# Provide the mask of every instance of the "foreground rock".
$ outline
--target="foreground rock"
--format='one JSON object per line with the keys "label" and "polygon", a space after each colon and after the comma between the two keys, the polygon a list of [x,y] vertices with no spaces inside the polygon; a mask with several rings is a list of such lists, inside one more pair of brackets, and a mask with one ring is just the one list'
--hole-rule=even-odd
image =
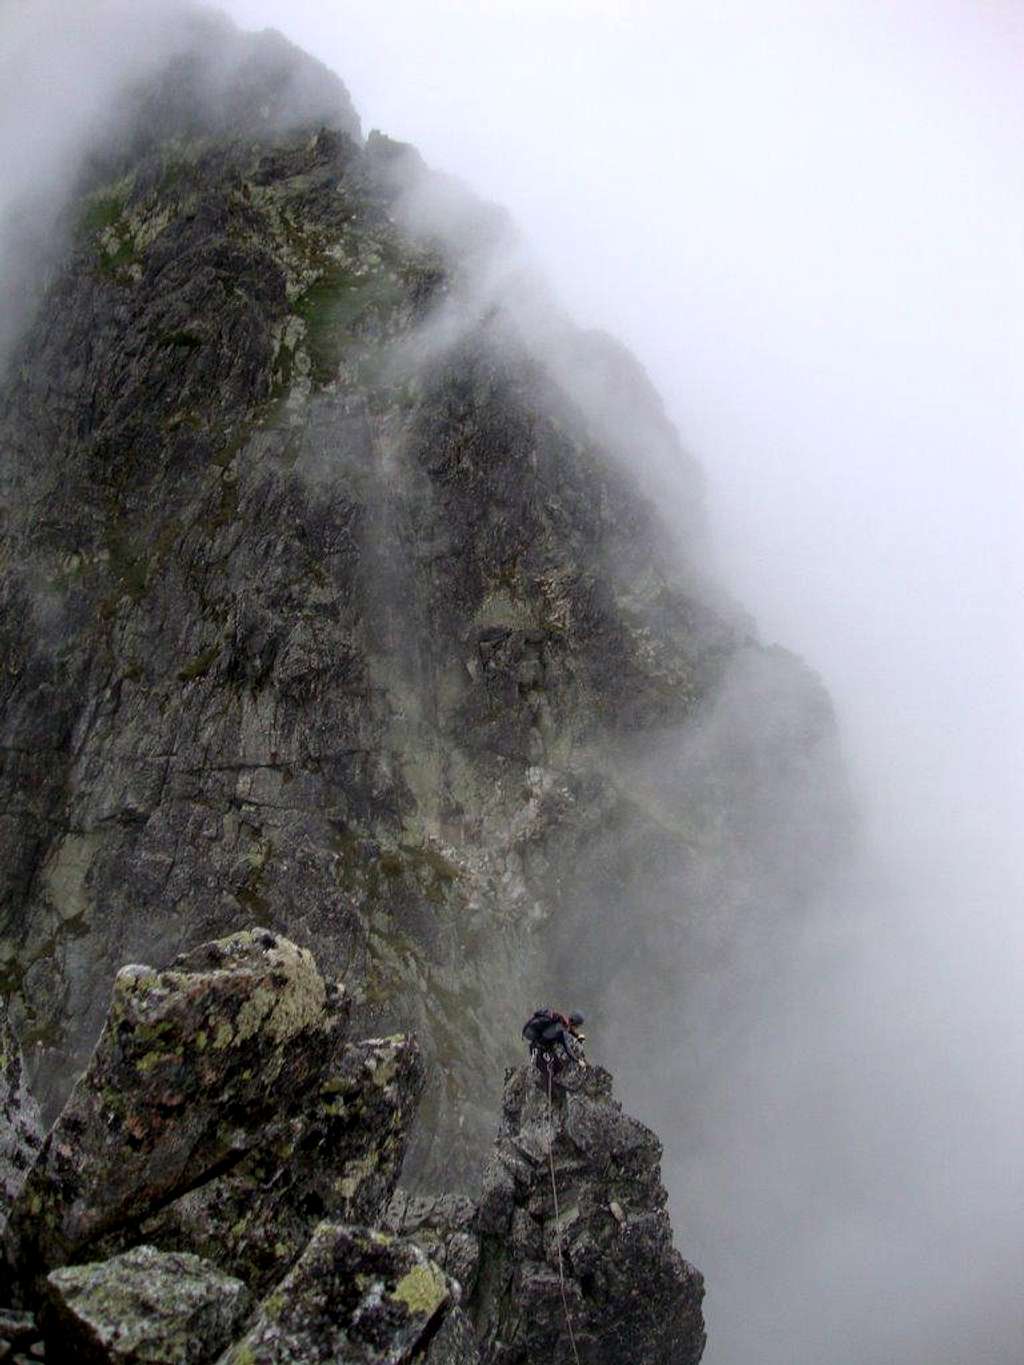
{"label": "foreground rock", "polygon": [[[659,1166],[662,1148],[655,1134],[622,1111],[612,1094],[612,1077],[601,1068],[569,1068],[549,1095],[536,1072],[525,1066],[507,1075],[501,1131],[485,1175],[479,1218],[482,1238],[480,1273],[473,1311],[485,1361],[493,1365],[567,1365],[575,1359],[566,1320],[568,1315],[579,1356],[590,1365],[695,1365],[704,1350],[703,1277],[674,1250]],[[554,1167],[557,1215],[549,1161]]]}
{"label": "foreground rock", "polygon": [[451,1285],[444,1273],[411,1241],[397,1239],[369,1229],[322,1222],[304,1254],[276,1291],[261,1304],[251,1330],[223,1357],[221,1365],[292,1365],[298,1362],[337,1361],[352,1365],[390,1365],[430,1359],[426,1353],[453,1300]]}
{"label": "foreground rock", "polygon": [[143,1226],[142,1236],[156,1245],[194,1250],[230,1272],[241,1275],[256,1295],[268,1292],[300,1255],[320,1219],[372,1225],[379,1223],[399,1175],[424,1080],[424,1067],[416,1040],[405,1034],[346,1045],[304,1107],[274,1130],[273,1140],[253,1149],[230,1173],[186,1194]]}
{"label": "foreground rock", "polygon": [[150,1247],[139,1247],[106,1262],[76,1266],[53,1272],[48,1278],[51,1304],[44,1320],[50,1341],[59,1340],[63,1359],[99,1365],[133,1365],[137,1362],[195,1365],[211,1360],[229,1343],[241,1327],[251,1306],[251,1297],[245,1286],[194,1255],[161,1253]]}
{"label": "foreground rock", "polygon": [[238,1160],[318,1084],[327,1062],[340,1046],[344,1018],[336,988],[328,989],[309,953],[266,931],[250,930],[200,947],[163,972],[140,966],[127,966],[117,975],[109,1015],[90,1064],[46,1140],[12,1212],[7,1249],[8,1265],[23,1282],[77,1257],[102,1234],[140,1219],[183,1191]]}
{"label": "foreground rock", "polygon": [[4,1308],[0,1308],[0,1360],[7,1360],[13,1352],[26,1355],[40,1339],[40,1331],[34,1314]]}
{"label": "foreground rock", "polygon": [[319,1360],[374,1365],[697,1365],[704,1346],[701,1276],[674,1250],[660,1173],[661,1147],[653,1132],[621,1111],[606,1070],[568,1064],[550,1090],[531,1067],[507,1073],[501,1125],[478,1204],[463,1195],[395,1192],[425,1076],[417,1041],[406,1034],[345,1044],[347,1011],[337,987],[327,987],[309,953],[265,930],[250,930],[196,949],[163,972],[132,966],[120,972],[109,1017],[89,1069],[44,1144],[15,1203],[3,1241],[9,1288],[26,1314],[0,1314],[0,1356],[43,1347],[48,1360],[150,1365],[300,1365]]}
{"label": "foreground rock", "polygon": [[43,1141],[39,1107],[26,1085],[21,1047],[9,1020],[8,1001],[0,997],[0,1234],[6,1225],[10,1208],[21,1189]]}
{"label": "foreground rock", "polygon": [[460,1286],[465,1296],[472,1294],[476,1283],[480,1254],[476,1204],[466,1196],[450,1194],[435,1196],[414,1196],[403,1190],[397,1190],[383,1217],[382,1227],[395,1235],[410,1238]]}

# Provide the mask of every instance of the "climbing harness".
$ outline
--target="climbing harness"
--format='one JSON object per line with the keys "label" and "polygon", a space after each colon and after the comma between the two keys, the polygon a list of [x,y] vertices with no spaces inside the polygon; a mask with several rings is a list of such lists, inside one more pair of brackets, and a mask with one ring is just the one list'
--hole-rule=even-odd
{"label": "climbing harness", "polygon": [[554,1227],[562,1305],[571,1348],[576,1365],[581,1365],[573,1330],[566,1292],[565,1279],[561,1246],[561,1233],[556,1178],[553,1157],[553,1137],[554,1129],[552,1087],[553,1067],[549,1064],[546,1069],[547,1073],[548,1123],[547,1145],[554,1209]]}

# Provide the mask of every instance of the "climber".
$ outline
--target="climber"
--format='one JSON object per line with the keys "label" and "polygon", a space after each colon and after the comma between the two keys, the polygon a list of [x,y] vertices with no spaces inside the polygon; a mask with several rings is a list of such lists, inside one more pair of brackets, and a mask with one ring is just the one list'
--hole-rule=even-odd
{"label": "climber", "polygon": [[540,1070],[550,1070],[556,1072],[561,1069],[562,1062],[555,1050],[560,1047],[570,1062],[586,1066],[585,1060],[575,1054],[568,1041],[570,1036],[581,1043],[585,1038],[579,1027],[585,1022],[582,1013],[574,1012],[568,1016],[549,1008],[542,1008],[535,1011],[522,1030],[522,1036],[528,1042],[531,1056]]}

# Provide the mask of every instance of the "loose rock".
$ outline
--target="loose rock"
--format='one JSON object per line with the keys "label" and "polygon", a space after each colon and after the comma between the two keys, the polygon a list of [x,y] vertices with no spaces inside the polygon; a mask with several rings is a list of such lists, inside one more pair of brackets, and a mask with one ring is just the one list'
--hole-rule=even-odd
{"label": "loose rock", "polygon": [[46,1324],[50,1341],[59,1345],[59,1359],[80,1361],[85,1365],[196,1365],[214,1359],[240,1328],[252,1303],[248,1290],[239,1280],[225,1275],[200,1258],[189,1254],[167,1254],[150,1247],[138,1247],[109,1261],[66,1268],[52,1272],[47,1279],[51,1302]]}

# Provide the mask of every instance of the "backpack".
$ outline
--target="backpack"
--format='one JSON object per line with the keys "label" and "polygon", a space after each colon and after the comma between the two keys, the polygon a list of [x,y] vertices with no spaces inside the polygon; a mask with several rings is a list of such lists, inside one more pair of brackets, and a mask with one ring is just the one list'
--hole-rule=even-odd
{"label": "backpack", "polygon": [[560,1017],[552,1009],[545,1007],[536,1010],[524,1026],[522,1032],[522,1037],[532,1046],[539,1045],[545,1032]]}

